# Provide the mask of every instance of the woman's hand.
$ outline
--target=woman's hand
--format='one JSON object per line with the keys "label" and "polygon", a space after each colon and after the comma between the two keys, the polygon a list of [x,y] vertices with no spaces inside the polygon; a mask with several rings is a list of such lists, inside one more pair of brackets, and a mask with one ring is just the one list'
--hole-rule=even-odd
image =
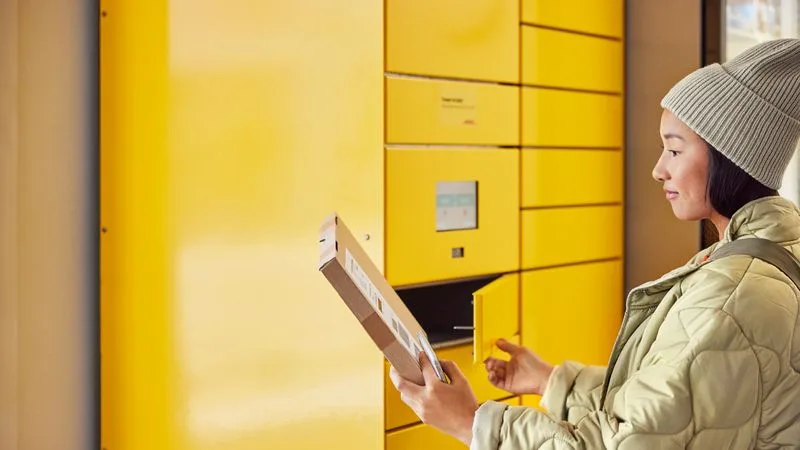
{"label": "woman's hand", "polygon": [[469,446],[472,439],[472,429],[475,413],[478,408],[478,403],[466,378],[454,362],[445,360],[440,361],[443,369],[450,381],[449,384],[442,382],[436,377],[433,367],[425,354],[420,352],[420,359],[425,385],[421,386],[411,381],[401,377],[394,367],[390,367],[390,377],[394,385],[400,393],[401,400],[410,407],[423,422],[436,428],[458,439]]}
{"label": "woman's hand", "polygon": [[510,355],[510,361],[505,361],[491,357],[484,361],[489,380],[494,386],[514,394],[531,394],[542,395],[553,370],[553,366],[548,364],[532,351],[524,347],[518,346],[505,340],[501,339],[496,342],[497,347]]}

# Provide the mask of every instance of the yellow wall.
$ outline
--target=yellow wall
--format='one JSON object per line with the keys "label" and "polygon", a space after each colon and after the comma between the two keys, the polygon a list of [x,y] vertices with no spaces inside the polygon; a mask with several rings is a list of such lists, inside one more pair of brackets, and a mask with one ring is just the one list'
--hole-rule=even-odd
{"label": "yellow wall", "polygon": [[382,8],[379,2],[249,1],[193,1],[132,0],[103,2],[102,39],[102,247],[103,446],[112,450],[233,448],[238,449],[379,448],[382,444],[382,367],[380,354],[317,269],[317,228],[327,214],[338,210],[354,231],[371,239],[362,242],[372,257],[381,264],[383,251]]}

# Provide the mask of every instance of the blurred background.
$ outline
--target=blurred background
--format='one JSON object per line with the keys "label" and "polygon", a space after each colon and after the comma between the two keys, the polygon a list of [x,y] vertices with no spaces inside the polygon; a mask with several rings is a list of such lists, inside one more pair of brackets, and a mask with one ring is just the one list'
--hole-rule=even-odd
{"label": "blurred background", "polygon": [[[724,34],[722,38],[723,51],[722,60],[730,59],[749,47],[763,41],[780,38],[797,38],[800,34],[800,13],[798,13],[798,2],[794,0],[765,0],[759,1],[727,0],[722,2],[725,9]],[[783,180],[783,186],[779,192],[783,196],[791,199],[797,204],[800,197],[798,190],[799,176],[796,153]]]}

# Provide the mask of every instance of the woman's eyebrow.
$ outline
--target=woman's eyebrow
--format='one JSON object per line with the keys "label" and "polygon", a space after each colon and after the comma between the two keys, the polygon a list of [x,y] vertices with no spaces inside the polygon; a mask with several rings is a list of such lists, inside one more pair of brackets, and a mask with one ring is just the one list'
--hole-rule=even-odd
{"label": "woman's eyebrow", "polygon": [[662,136],[665,139],[679,139],[683,141],[685,139],[681,136],[673,133],[668,133]]}

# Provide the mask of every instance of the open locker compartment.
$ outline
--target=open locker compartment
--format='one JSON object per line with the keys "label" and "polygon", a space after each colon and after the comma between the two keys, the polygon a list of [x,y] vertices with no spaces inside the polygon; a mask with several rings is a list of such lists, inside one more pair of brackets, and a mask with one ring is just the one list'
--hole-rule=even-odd
{"label": "open locker compartment", "polygon": [[493,353],[494,343],[499,337],[518,342],[519,336],[519,273],[495,274],[477,278],[398,289],[397,293],[425,331],[434,349],[473,343],[473,362],[481,362]]}

